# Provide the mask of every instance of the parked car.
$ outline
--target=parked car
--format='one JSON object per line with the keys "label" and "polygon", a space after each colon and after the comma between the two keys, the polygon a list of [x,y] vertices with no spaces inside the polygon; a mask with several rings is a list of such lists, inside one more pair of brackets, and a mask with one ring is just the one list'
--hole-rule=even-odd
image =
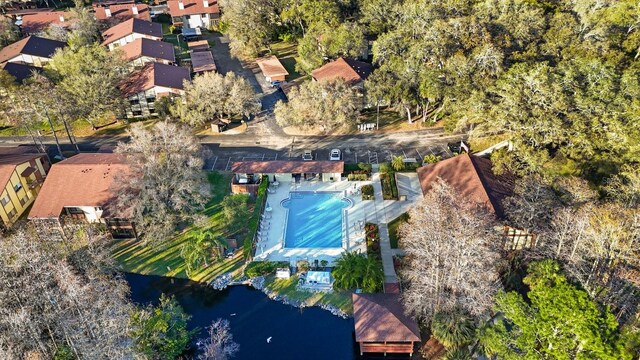
{"label": "parked car", "polygon": [[329,160],[336,161],[342,160],[341,159],[341,151],[338,149],[332,149],[330,153]]}
{"label": "parked car", "polygon": [[272,81],[270,84],[272,88],[280,88],[280,86],[284,83],[281,81]]}
{"label": "parked car", "polygon": [[312,161],[313,159],[313,154],[311,150],[305,150],[302,157],[304,161]]}

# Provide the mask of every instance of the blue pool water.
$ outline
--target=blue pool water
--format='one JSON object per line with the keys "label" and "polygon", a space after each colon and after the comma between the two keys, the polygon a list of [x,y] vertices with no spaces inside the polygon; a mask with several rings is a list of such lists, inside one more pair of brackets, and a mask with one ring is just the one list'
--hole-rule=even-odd
{"label": "blue pool water", "polygon": [[338,248],[342,246],[343,209],[351,205],[342,199],[340,192],[292,192],[289,199],[282,203],[288,210],[288,214],[285,238],[285,247],[290,248]]}

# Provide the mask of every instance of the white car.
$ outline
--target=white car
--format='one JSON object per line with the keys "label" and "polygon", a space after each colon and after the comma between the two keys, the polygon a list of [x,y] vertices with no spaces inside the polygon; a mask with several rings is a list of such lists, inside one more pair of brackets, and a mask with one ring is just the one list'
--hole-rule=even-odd
{"label": "white car", "polygon": [[330,153],[330,155],[329,160],[336,161],[342,160],[341,159],[341,151],[338,149],[332,149]]}
{"label": "white car", "polygon": [[312,151],[308,150],[305,150],[302,157],[304,161],[311,161],[313,160],[313,156]]}

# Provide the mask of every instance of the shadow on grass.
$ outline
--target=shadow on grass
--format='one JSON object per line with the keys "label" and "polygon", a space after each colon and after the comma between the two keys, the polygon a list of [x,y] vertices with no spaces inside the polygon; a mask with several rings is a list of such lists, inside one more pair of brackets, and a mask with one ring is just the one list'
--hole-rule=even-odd
{"label": "shadow on grass", "polygon": [[[147,275],[153,275],[186,278],[198,281],[209,281],[226,272],[232,272],[235,278],[241,276],[241,269],[244,264],[244,260],[240,251],[232,258],[211,262],[209,266],[198,269],[188,276],[186,272],[186,266],[180,254],[181,248],[188,241],[192,234],[198,232],[200,228],[192,227],[170,239],[153,245],[134,240],[126,240],[114,241],[112,248],[112,254],[123,271]],[[225,226],[222,211],[221,201],[228,192],[228,185],[231,178],[230,174],[208,173],[207,178],[212,187],[212,198],[205,206],[202,212],[210,219],[211,226],[206,229],[216,236],[223,235]]]}

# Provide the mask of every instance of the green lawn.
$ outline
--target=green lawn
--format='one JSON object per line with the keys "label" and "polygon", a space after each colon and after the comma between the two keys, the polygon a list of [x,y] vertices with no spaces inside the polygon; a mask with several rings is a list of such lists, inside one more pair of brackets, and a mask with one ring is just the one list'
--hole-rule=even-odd
{"label": "green lawn", "polygon": [[271,51],[273,55],[277,56],[279,60],[283,65],[289,74],[287,77],[287,81],[292,81],[303,76],[295,69],[297,53],[297,44],[282,41],[270,45]]}
{"label": "green lawn", "polygon": [[337,307],[348,314],[352,314],[353,310],[351,296],[352,292],[348,291],[334,291],[330,293],[317,293],[297,291],[296,287],[298,280],[298,276],[293,276],[288,279],[276,279],[274,275],[270,275],[265,278],[265,285],[267,289],[276,292],[280,295],[287,296],[289,299],[299,301],[304,301],[307,306],[313,306],[323,304],[329,304]]}
{"label": "green lawn", "polygon": [[[154,275],[187,278],[198,281],[207,282],[226,272],[231,272],[237,278],[242,276],[242,269],[244,265],[244,259],[240,250],[232,259],[226,259],[212,263],[208,266],[195,271],[188,277],[185,271],[185,265],[180,255],[181,246],[188,240],[190,232],[197,232],[199,228],[191,227],[173,238],[155,246],[145,245],[138,241],[131,240],[115,241],[112,247],[112,252],[122,271],[148,275]],[[222,235],[225,231],[225,225],[222,210],[221,201],[229,192],[229,185],[232,175],[212,172],[208,174],[208,179],[212,187],[212,197],[202,212],[209,217],[212,225],[209,229],[215,235]]]}
{"label": "green lawn", "polygon": [[390,240],[391,248],[398,248],[398,242],[399,238],[398,229],[400,225],[406,223],[409,217],[408,213],[404,213],[395,219],[391,221],[388,225],[389,235]]}
{"label": "green lawn", "polygon": [[[106,119],[97,123],[98,129],[93,130],[90,124],[86,121],[80,120],[76,121],[71,124],[72,132],[75,137],[97,136],[106,135],[124,135],[131,124],[137,122],[142,122],[146,128],[156,123],[158,118],[151,119],[132,121],[127,123],[123,121],[117,122],[113,119]],[[0,125],[0,137],[7,136],[26,136],[30,134],[22,127],[4,126]],[[53,136],[48,122],[37,123],[33,130],[38,131],[44,136]],[[55,133],[63,142],[67,142],[67,135],[63,123],[54,124]]]}

